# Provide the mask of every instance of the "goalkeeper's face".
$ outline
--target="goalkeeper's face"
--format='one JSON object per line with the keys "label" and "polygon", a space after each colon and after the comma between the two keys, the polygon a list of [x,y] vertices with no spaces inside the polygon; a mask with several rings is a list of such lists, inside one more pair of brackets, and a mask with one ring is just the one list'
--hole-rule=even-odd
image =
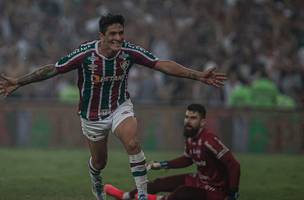
{"label": "goalkeeper's face", "polygon": [[187,110],[185,114],[184,125],[184,136],[187,137],[192,137],[198,134],[199,130],[205,125],[205,118],[202,118],[200,114],[198,112],[192,111]]}

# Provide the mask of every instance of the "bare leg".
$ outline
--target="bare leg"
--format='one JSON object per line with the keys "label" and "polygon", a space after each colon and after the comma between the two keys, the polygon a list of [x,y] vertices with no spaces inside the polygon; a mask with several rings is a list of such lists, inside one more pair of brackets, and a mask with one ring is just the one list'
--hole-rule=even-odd
{"label": "bare leg", "polygon": [[116,134],[121,141],[125,148],[129,156],[130,165],[132,174],[133,175],[138,192],[139,196],[139,200],[147,200],[147,173],[145,163],[146,165],[145,157],[143,152],[141,149],[139,142],[137,128],[137,121],[135,117],[128,117],[119,124],[115,131]]}
{"label": "bare leg", "polygon": [[107,161],[107,135],[105,138],[99,141],[94,142],[87,139],[86,139],[88,143],[90,149],[91,155],[91,157],[88,164],[89,168],[89,173],[91,178],[92,186],[92,191],[95,196],[97,200],[104,200],[103,185],[101,170],[105,168]]}
{"label": "bare leg", "polygon": [[[185,184],[185,176],[188,174],[180,174],[182,175],[177,175],[165,177],[158,178],[152,181],[148,182],[147,188],[149,194],[155,194],[161,192],[172,192],[180,186]],[[129,196],[132,198],[134,198],[137,192],[137,190],[135,189],[129,192]]]}

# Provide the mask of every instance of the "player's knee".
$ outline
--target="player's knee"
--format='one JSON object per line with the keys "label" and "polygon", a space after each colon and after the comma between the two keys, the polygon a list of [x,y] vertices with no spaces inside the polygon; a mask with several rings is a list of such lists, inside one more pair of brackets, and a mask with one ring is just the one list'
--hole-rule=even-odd
{"label": "player's knee", "polygon": [[94,160],[93,161],[94,168],[99,169],[97,170],[101,170],[104,169],[107,163],[107,159],[102,158],[98,158]]}
{"label": "player's knee", "polygon": [[140,145],[139,141],[135,139],[136,140],[132,140],[127,143],[125,147],[127,152],[130,154],[135,154],[139,152],[140,150]]}

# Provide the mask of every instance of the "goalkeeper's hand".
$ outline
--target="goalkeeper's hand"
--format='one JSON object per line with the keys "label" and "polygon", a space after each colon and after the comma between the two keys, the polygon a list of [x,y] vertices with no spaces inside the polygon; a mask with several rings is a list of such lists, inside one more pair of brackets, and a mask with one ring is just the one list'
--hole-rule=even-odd
{"label": "goalkeeper's hand", "polygon": [[237,200],[239,196],[239,193],[237,192],[229,192],[229,193],[225,200]]}
{"label": "goalkeeper's hand", "polygon": [[156,161],[152,161],[148,163],[146,167],[148,171],[149,170],[153,170],[166,169],[168,168],[168,162],[166,161],[159,161],[161,162]]}

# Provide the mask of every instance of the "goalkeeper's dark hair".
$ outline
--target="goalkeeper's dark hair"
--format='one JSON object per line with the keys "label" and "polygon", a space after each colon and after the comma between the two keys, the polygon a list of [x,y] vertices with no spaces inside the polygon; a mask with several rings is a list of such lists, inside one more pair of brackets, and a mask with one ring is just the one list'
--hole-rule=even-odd
{"label": "goalkeeper's dark hair", "polygon": [[200,104],[190,104],[189,106],[188,104],[187,110],[190,111],[194,112],[198,112],[201,117],[204,118],[206,117],[206,110],[204,106]]}
{"label": "goalkeeper's dark hair", "polygon": [[123,16],[119,14],[113,14],[109,13],[109,14],[101,16],[100,20],[99,21],[99,31],[104,34],[105,34],[106,31],[109,26],[113,24],[117,24],[117,23],[122,25],[123,26],[124,26],[125,20]]}

